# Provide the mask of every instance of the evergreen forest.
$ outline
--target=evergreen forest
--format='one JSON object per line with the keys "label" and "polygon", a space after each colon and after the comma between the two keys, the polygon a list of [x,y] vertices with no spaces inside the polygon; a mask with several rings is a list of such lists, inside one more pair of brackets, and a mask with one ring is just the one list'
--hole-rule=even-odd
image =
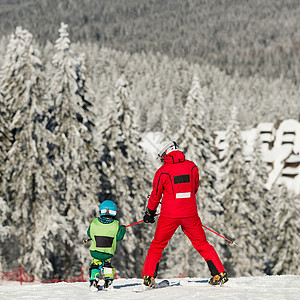
{"label": "evergreen forest", "polygon": [[[215,235],[207,232],[207,238],[217,251],[230,277],[270,274],[300,274],[298,249],[300,245],[300,196],[292,194],[284,186],[273,186],[269,191],[265,188],[267,169],[261,158],[259,138],[249,161],[245,159],[241,131],[262,122],[273,122],[289,118],[299,119],[300,31],[297,21],[300,14],[300,5],[298,1],[269,0],[265,1],[170,1],[122,1],[62,0],[0,1],[0,245],[0,270],[9,271],[21,264],[28,273],[38,279],[71,278],[80,274],[81,265],[87,274],[91,259],[88,246],[82,243],[90,223],[98,214],[99,203],[107,198],[117,202],[119,223],[126,225],[142,220],[155,171],[160,165],[142,145],[148,132],[158,132],[166,139],[176,139],[188,159],[193,160],[198,165],[201,185],[197,196],[199,213],[203,224],[239,243],[237,248]],[[146,253],[154,234],[155,225],[141,224],[128,227],[124,240],[118,244],[113,264],[122,277],[140,277]],[[181,274],[192,277],[209,276],[205,263],[182,232],[178,230],[166,249],[160,264],[159,277],[175,277]],[[226,130],[227,147],[221,161],[214,143],[216,130]]]}

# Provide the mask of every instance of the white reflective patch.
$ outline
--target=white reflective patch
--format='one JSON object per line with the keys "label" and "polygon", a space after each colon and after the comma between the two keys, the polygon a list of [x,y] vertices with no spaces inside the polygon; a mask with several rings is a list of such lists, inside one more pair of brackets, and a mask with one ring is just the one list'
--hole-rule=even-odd
{"label": "white reflective patch", "polygon": [[184,193],[176,193],[176,198],[190,198],[191,194],[191,192],[188,192]]}
{"label": "white reflective patch", "polygon": [[112,268],[105,268],[104,266],[103,271],[104,274],[108,274],[112,273]]}

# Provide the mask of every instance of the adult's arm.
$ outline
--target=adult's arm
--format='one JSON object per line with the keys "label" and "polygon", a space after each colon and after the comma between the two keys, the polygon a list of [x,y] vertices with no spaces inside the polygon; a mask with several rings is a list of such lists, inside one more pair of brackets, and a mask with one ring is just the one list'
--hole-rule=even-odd
{"label": "adult's arm", "polygon": [[151,194],[149,198],[147,208],[152,211],[156,211],[157,208],[159,204],[160,200],[162,196],[163,188],[163,174],[158,170],[155,175],[153,181],[153,186]]}
{"label": "adult's arm", "polygon": [[197,166],[195,165],[192,170],[193,177],[194,181],[195,189],[195,194],[196,194],[199,188],[199,172]]}

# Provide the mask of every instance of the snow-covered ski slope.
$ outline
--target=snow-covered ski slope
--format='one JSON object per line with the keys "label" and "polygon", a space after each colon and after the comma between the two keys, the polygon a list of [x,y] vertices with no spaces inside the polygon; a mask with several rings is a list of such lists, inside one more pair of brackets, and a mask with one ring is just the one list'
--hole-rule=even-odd
{"label": "snow-covered ski slope", "polygon": [[212,287],[207,284],[207,279],[197,278],[169,279],[171,286],[154,290],[146,291],[142,293],[135,293],[133,289],[143,282],[141,279],[117,279],[114,283],[114,289],[110,291],[102,291],[95,293],[88,291],[88,282],[84,283],[67,283],[45,284],[23,284],[21,287],[19,283],[7,282],[0,282],[0,300],[23,299],[31,300],[36,299],[61,299],[65,300],[72,299],[102,299],[119,300],[143,299],[152,300],[205,299],[240,299],[244,300],[261,299],[283,300],[300,299],[300,276],[290,275],[283,275],[281,276],[244,277],[236,278],[231,278],[223,287]]}

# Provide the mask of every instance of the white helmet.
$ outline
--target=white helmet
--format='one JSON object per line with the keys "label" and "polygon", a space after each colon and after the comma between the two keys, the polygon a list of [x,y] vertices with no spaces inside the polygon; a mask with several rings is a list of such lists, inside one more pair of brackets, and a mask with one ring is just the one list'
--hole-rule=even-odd
{"label": "white helmet", "polygon": [[166,155],[170,153],[170,152],[175,150],[178,149],[178,145],[177,145],[176,141],[172,141],[170,140],[162,143],[158,148],[158,157],[160,157],[162,161],[163,161]]}

